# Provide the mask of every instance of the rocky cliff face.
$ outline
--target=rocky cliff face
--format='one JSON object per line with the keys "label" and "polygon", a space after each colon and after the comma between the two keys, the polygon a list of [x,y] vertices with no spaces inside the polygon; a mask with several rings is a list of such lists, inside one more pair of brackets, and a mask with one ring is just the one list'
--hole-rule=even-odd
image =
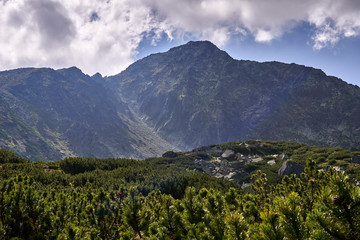
{"label": "rocky cliff face", "polygon": [[14,70],[0,73],[0,92],[1,102],[0,109],[1,115],[0,124],[1,128],[0,147],[12,150],[21,156],[34,160],[57,160],[70,156],[123,157],[142,158],[160,154],[168,149],[166,143],[152,135],[150,131],[141,125],[131,113],[126,104],[112,97],[101,84],[83,73],[76,67],[56,71],[52,69],[35,69],[31,68]]}
{"label": "rocky cliff face", "polygon": [[294,64],[287,64],[276,62],[261,63],[249,61],[239,61],[233,59],[210,42],[189,42],[188,44],[174,48],[165,53],[151,55],[133,64],[121,74],[109,78],[107,83],[147,124],[169,142],[183,150],[214,143],[251,138],[296,141],[322,146],[339,146],[347,148],[359,148],[360,144],[360,89],[336,78],[327,76],[320,70]]}

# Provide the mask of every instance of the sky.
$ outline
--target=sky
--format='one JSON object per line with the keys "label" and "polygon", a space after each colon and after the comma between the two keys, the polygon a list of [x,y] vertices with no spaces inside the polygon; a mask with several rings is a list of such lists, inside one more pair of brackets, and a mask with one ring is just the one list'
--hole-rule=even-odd
{"label": "sky", "polygon": [[360,86],[360,0],[180,0],[58,0],[0,0],[0,70],[5,70],[23,67],[50,67],[55,69],[76,66],[85,73],[92,75],[98,72],[105,76],[113,75],[119,73],[135,61],[152,53],[163,52],[172,47],[184,44],[189,41],[209,40],[236,59],[260,61],[277,61],[300,64],[322,69],[326,74],[338,77],[349,83]]}

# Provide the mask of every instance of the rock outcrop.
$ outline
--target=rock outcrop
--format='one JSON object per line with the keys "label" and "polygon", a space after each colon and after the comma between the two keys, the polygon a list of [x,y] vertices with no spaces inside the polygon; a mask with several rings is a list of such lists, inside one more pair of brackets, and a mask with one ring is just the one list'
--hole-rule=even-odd
{"label": "rock outcrop", "polygon": [[169,151],[165,152],[163,155],[162,153],[162,157],[167,158],[174,158],[178,157],[179,154],[173,151]]}
{"label": "rock outcrop", "polygon": [[295,174],[299,177],[302,172],[304,171],[304,167],[303,166],[291,161],[285,161],[282,165],[280,169],[278,170],[278,174],[281,175],[288,175]]}
{"label": "rock outcrop", "polygon": [[[251,154],[245,155],[235,151],[227,149],[221,153],[220,157],[211,157],[211,155],[206,155],[202,158],[201,155],[197,155],[201,158],[195,160],[195,163],[199,165],[204,171],[210,175],[215,177],[233,181],[239,184],[241,183],[245,177],[250,174],[242,168],[246,165],[251,163],[255,163],[264,160],[261,156],[255,154]],[[208,150],[214,153],[214,148],[209,147]]]}
{"label": "rock outcrop", "polygon": [[219,178],[233,181],[239,184],[243,181],[241,180],[249,174],[243,170],[242,167],[246,163],[243,161],[229,161],[225,159],[219,158],[215,158],[217,159],[208,160],[200,159],[196,159],[195,162],[197,164],[207,173],[212,176]]}
{"label": "rock outcrop", "polygon": [[227,149],[221,156],[221,157],[229,160],[234,158],[235,156],[235,152],[231,150]]}

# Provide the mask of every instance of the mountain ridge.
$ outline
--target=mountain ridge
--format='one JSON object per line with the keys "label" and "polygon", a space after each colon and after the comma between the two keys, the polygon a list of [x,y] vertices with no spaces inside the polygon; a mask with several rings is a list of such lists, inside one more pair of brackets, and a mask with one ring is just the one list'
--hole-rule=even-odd
{"label": "mountain ridge", "polygon": [[[0,87],[4,112],[6,108],[12,115],[0,122],[3,134],[8,140],[2,142],[1,147],[12,150],[24,157],[34,160],[58,160],[65,157],[85,155],[89,156],[118,157],[125,157],[143,158],[167,150],[158,144],[149,142],[145,134],[140,133],[132,126],[127,121],[133,117],[127,108],[126,104],[110,99],[104,86],[95,81],[89,76],[82,73],[80,69],[73,67],[72,68],[55,70],[47,68],[36,69],[32,68],[22,69],[14,72],[0,72],[0,82],[10,73],[10,79]],[[143,153],[139,151],[142,145],[151,146],[155,149]],[[14,126],[11,130],[6,124],[15,122]]]}
{"label": "mountain ridge", "polygon": [[[359,99],[359,88],[348,84],[337,78],[328,76],[321,70],[294,64],[288,64],[277,62],[268,62],[260,63],[252,61],[236,60],[209,42],[190,42],[185,45],[173,48],[166,52],[151,55],[131,65],[124,71],[108,79],[109,85],[117,91],[124,101],[129,103],[147,123],[173,144],[183,149],[209,144],[248,138],[252,138],[309,142],[322,145],[335,146],[336,139],[327,141],[322,136],[299,136],[295,138],[286,138],[286,134],[297,134],[305,129],[300,129],[296,132],[283,133],[285,139],[273,139],[269,133],[260,134],[269,128],[271,119],[276,120],[276,116],[272,115],[273,111],[283,111],[280,105],[287,105],[286,109],[292,108],[284,101],[291,101],[294,96],[299,100],[302,94],[316,94],[320,92],[323,96],[317,100],[336,97],[334,87],[342,89]],[[322,84],[328,88],[330,94],[325,93],[317,84]],[[356,108],[355,116],[359,114],[359,104],[355,104]],[[193,135],[201,135],[203,139],[192,138]],[[173,139],[186,139],[179,144]],[[355,138],[359,138],[359,129],[356,129]],[[302,111],[307,117],[314,113]],[[184,123],[175,119],[190,119]],[[191,124],[206,127],[207,131]],[[342,105],[349,104],[342,97]],[[186,146],[189,142],[196,142],[192,146]],[[355,143],[348,147],[359,146],[358,142]],[[178,129],[177,134],[173,135],[173,129]],[[204,139],[216,139],[207,143]],[[246,117],[240,116],[239,112],[245,113]],[[228,105],[234,106],[236,113]],[[334,98],[330,103],[336,105]],[[230,117],[234,121],[227,121]]]}
{"label": "mountain ridge", "polygon": [[295,64],[289,64],[278,62],[266,62],[262,63],[246,60],[236,60],[209,41],[201,41],[175,47],[164,53],[152,54],[130,65],[127,69],[116,75],[104,77],[98,73],[92,76],[85,74],[77,67],[73,67],[55,70],[50,68],[25,68],[0,72],[0,147],[12,150],[21,156],[36,160],[58,160],[66,156],[122,157],[143,158],[160,155],[169,150],[190,150],[197,147],[229,141],[255,139],[295,141],[325,147],[333,147],[337,146],[349,149],[360,149],[360,87],[346,83],[338,78],[326,75],[322,70]]}

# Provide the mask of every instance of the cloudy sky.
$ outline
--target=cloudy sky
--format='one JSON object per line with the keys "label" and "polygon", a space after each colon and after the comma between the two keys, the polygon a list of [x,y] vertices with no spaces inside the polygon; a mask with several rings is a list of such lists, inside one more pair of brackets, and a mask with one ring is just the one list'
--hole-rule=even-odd
{"label": "cloudy sky", "polygon": [[155,52],[167,51],[171,47],[186,43],[191,40],[210,40],[220,48],[226,51],[234,58],[261,61],[278,61],[301,64],[323,69],[327,74],[337,76],[350,83],[360,86],[360,0],[354,0],[180,0],[60,0],[0,0],[0,70],[31,66],[59,68],[77,66],[90,75],[99,72],[105,75],[113,75],[123,70],[134,61]]}

